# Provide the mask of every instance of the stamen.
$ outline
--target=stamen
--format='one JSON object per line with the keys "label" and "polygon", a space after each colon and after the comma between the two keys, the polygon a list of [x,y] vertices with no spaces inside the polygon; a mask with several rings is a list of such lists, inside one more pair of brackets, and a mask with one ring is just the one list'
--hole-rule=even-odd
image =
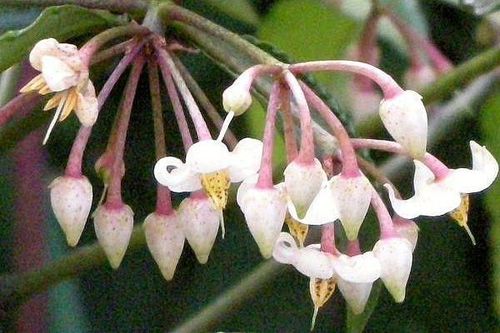
{"label": "stamen", "polygon": [[55,125],[55,124],[59,117],[65,104],[67,95],[67,91],[62,92],[63,95],[65,95],[61,97],[61,101],[58,106],[56,110],[53,118],[50,124],[46,134],[43,141],[43,145],[45,145],[48,140],[51,133]]}
{"label": "stamen", "polygon": [[468,225],[468,221],[469,201],[469,196],[466,194],[462,194],[462,200],[460,206],[456,208],[456,209],[449,213],[450,217],[454,219],[457,223],[457,224],[465,229],[471,240],[474,246],[475,244],[476,246],[476,241]]}
{"label": "stamen", "polygon": [[78,100],[78,95],[75,87],[69,90],[65,101],[65,105],[59,118],[60,122],[66,119],[70,114],[72,110],[76,107]]}
{"label": "stamen", "polygon": [[204,191],[211,200],[213,205],[216,210],[221,211],[226,207],[228,196],[228,192],[230,185],[230,180],[229,173],[225,170],[219,171],[201,175],[201,183]]}
{"label": "stamen", "polygon": [[216,140],[218,141],[222,141],[229,127],[229,125],[234,116],[234,112],[233,111],[229,111],[231,112],[228,112],[226,117],[222,125],[218,136]]}
{"label": "stamen", "polygon": [[294,219],[287,212],[287,214],[285,218],[285,223],[286,223],[289,230],[289,233],[298,241],[299,245],[299,247],[303,247],[306,238],[308,233],[308,230],[309,226],[305,224],[299,222]]}
{"label": "stamen", "polygon": [[314,305],[314,310],[311,323],[311,331],[313,331],[315,324],[316,318],[320,307],[322,307],[329,299],[333,294],[335,290],[336,284],[333,277],[329,279],[310,278],[310,295]]}
{"label": "stamen", "polygon": [[46,87],[48,87],[42,75],[40,74],[36,76],[23,87],[19,90],[21,92],[19,93],[24,93],[32,91],[37,91]]}
{"label": "stamen", "polygon": [[104,183],[104,185],[102,193],[98,203],[97,207],[100,207],[102,204],[106,196],[107,191],[108,187],[108,183]]}

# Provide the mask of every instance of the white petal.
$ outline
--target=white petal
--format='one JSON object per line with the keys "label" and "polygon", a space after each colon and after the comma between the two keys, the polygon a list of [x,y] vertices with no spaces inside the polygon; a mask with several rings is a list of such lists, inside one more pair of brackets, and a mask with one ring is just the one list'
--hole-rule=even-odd
{"label": "white petal", "polygon": [[294,239],[290,234],[285,232],[281,232],[278,238],[274,247],[272,255],[275,260],[280,263],[287,264],[291,264],[294,262],[298,252],[298,248]]}
{"label": "white petal", "polygon": [[304,224],[313,225],[320,225],[333,222],[339,218],[339,213],[334,200],[330,187],[329,182],[325,181],[309,207],[304,217],[300,218],[297,213],[295,206],[291,200],[287,200],[288,211],[294,219]]}
{"label": "white petal", "polygon": [[253,187],[247,189],[243,189],[244,193],[238,196],[238,202],[241,209],[244,214],[247,225],[258,246],[261,253],[264,258],[269,258],[272,256],[273,248],[280,233],[283,225],[286,213],[286,202],[285,195],[282,190],[274,188],[268,189],[264,189]]}
{"label": "white petal", "polygon": [[96,96],[95,89],[91,81],[87,79],[87,83],[83,85],[82,89],[79,90],[78,95],[78,99],[77,106],[75,112],[80,122],[84,126],[92,126],[96,122],[98,114],[98,102]]}
{"label": "white petal", "polygon": [[68,65],[63,61],[53,56],[43,56],[41,60],[41,67],[42,75],[45,81],[49,87],[52,91],[61,91],[77,85],[79,82],[79,75]]}
{"label": "white petal", "polygon": [[307,211],[307,210],[319,191],[322,185],[327,179],[326,174],[323,169],[320,162],[315,158],[312,164],[304,164],[293,161],[287,167],[284,172],[284,181],[286,188],[288,194],[295,207],[298,216],[303,217]]}
{"label": "white petal", "polygon": [[334,197],[334,201],[338,209],[340,216],[340,220],[346,233],[347,238],[350,240],[356,239],[360,228],[367,213],[370,203],[373,189],[368,179],[362,174],[355,177],[346,177],[341,174],[333,177],[330,181],[330,187]]}
{"label": "white petal", "polygon": [[225,144],[216,140],[202,140],[192,145],[189,149],[186,155],[186,163],[195,173],[209,173],[225,169],[230,165],[230,154]]}
{"label": "white petal", "polygon": [[30,63],[35,70],[41,71],[42,67],[41,61],[43,56],[51,55],[55,56],[59,52],[57,47],[59,43],[56,39],[52,38],[47,39],[43,39],[36,43],[30,53],[29,58]]}
{"label": "white petal", "polygon": [[414,178],[414,187],[415,193],[417,193],[418,194],[421,189],[424,189],[435,181],[435,176],[431,170],[424,164],[420,161],[418,160],[414,160],[415,167]]}
{"label": "white petal", "polygon": [[307,276],[311,278],[316,278],[327,279],[333,276],[334,272],[331,259],[331,255],[324,252],[320,251],[319,244],[313,244],[315,245],[310,245],[305,248],[299,249],[298,254],[292,264],[298,271]]}
{"label": "white petal", "polygon": [[406,90],[396,96],[381,102],[379,112],[382,122],[387,130],[395,140],[399,143],[415,158],[419,158],[423,157],[426,151],[428,123],[427,122],[427,114],[424,106],[421,100],[423,98],[417,93],[410,90]]}
{"label": "white petal", "polygon": [[364,310],[370,295],[373,283],[354,283],[346,281],[340,278],[337,278],[337,284],[339,289],[347,303],[350,307],[354,314],[361,314]]}
{"label": "white petal", "polygon": [[229,173],[231,178],[231,182],[241,182],[246,178],[257,173],[260,168],[263,145],[261,141],[250,138],[245,138],[240,140],[234,149],[230,154],[231,158],[229,169]]}
{"label": "white petal", "polygon": [[452,169],[447,177],[442,181],[449,187],[461,193],[470,193],[482,191],[491,185],[496,178],[499,170],[498,163],[491,153],[483,146],[478,145],[475,141],[471,141],[470,146],[472,154],[472,169],[458,168],[460,169]]}
{"label": "white petal", "polygon": [[381,278],[384,284],[395,300],[396,302],[400,303],[404,301],[407,281],[411,270],[412,262],[412,246],[409,241],[403,238],[391,238],[379,240],[373,248],[373,253],[380,262],[381,270]]}
{"label": "white petal", "polygon": [[349,256],[342,254],[333,258],[332,263],[336,274],[345,281],[356,283],[372,283],[380,277],[381,269],[379,262],[375,257],[371,251],[370,251],[363,254],[354,256]]}
{"label": "white petal", "polygon": [[194,172],[191,168],[175,157],[165,157],[157,161],[154,168],[154,175],[158,182],[165,186],[169,187],[170,190],[174,192],[192,192],[202,188],[199,175]]}

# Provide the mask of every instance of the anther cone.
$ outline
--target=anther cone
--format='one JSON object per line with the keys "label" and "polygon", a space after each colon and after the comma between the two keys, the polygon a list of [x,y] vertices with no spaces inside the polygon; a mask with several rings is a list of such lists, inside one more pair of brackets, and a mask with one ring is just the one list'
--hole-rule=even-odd
{"label": "anther cone", "polygon": [[177,264],[183,251],[185,237],[177,214],[173,213],[168,215],[163,215],[155,212],[148,215],[145,220],[143,226],[148,247],[154,259],[161,271],[164,278],[168,281],[173,278]]}
{"label": "anther cone", "polygon": [[192,196],[183,200],[179,207],[178,212],[179,216],[186,239],[193,250],[199,263],[204,264],[207,262],[218,232],[222,212],[215,210],[211,201],[203,194],[198,196]]}
{"label": "anther cone", "polygon": [[377,242],[373,248],[373,252],[375,256],[379,261],[381,269],[381,278],[387,289],[393,297],[395,301],[399,303],[403,302],[405,298],[406,286],[410,274],[412,263],[412,244],[406,239],[398,237],[394,237],[392,238],[382,239]]}
{"label": "anther cone", "polygon": [[281,187],[276,189],[276,187],[263,189],[255,187],[251,185],[246,188],[245,184],[239,187],[238,196],[238,203],[243,213],[250,232],[258,246],[261,254],[266,259],[272,257],[273,248],[280,233],[284,222],[287,208],[285,194]]}
{"label": "anther cone", "polygon": [[371,291],[373,283],[354,283],[344,280],[340,278],[337,278],[337,285],[345,300],[351,309],[354,314],[361,314],[364,310],[368,301]]}
{"label": "anther cone", "polygon": [[104,251],[112,268],[117,270],[123,258],[130,240],[133,228],[133,210],[127,205],[123,205],[119,207],[107,207],[105,203],[97,208],[93,215],[95,232],[99,243]]}
{"label": "anther cone", "polygon": [[91,208],[93,195],[91,184],[85,176],[77,177],[66,176],[56,177],[49,186],[50,190],[51,205],[58,222],[65,233],[67,241],[70,246],[76,246],[84,229]]}

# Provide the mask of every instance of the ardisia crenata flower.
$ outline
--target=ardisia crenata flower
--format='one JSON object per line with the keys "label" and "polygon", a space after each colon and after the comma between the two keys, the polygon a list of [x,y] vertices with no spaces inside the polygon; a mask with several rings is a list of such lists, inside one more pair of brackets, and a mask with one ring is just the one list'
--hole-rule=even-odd
{"label": "ardisia crenata flower", "polygon": [[47,141],[51,131],[57,120],[62,121],[74,110],[81,124],[85,126],[91,126],[95,123],[98,113],[98,106],[95,89],[89,77],[88,63],[82,59],[76,46],[71,44],[61,43],[51,37],[40,41],[35,45],[30,54],[29,59],[32,66],[41,73],[33,79],[19,91],[23,92],[36,91],[43,95],[54,92],[55,94],[45,105],[44,110],[56,108],[56,112],[47,132],[44,143]]}
{"label": "ardisia crenata flower", "polygon": [[418,238],[419,229],[417,225],[414,221],[402,218],[396,214],[393,218],[393,225],[395,230],[400,237],[407,239],[411,243],[412,247],[412,253],[415,249],[417,244]]}
{"label": "ardisia crenata flower", "polygon": [[432,163],[431,166],[435,166],[434,172],[422,162],[415,160],[414,188],[415,192],[414,196],[406,200],[397,198],[392,187],[388,184],[384,184],[389,193],[389,198],[396,213],[402,217],[409,219],[422,215],[429,216],[439,216],[456,209],[462,201],[461,194],[479,192],[490,186],[496,178],[498,171],[498,163],[491,153],[483,146],[471,141],[470,146],[472,154],[472,169],[458,168],[460,169],[449,169],[436,159],[431,159],[426,163]]}
{"label": "ardisia crenata flower", "polygon": [[51,205],[58,222],[66,235],[67,243],[71,246],[76,246],[84,229],[91,208],[93,195],[92,191],[92,187],[89,181],[85,176],[75,177],[66,175],[54,179],[49,186],[50,192]]}

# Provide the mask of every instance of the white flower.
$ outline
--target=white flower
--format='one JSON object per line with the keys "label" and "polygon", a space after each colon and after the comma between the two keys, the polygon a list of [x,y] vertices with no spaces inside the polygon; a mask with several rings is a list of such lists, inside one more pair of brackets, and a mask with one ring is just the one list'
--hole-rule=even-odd
{"label": "white flower", "polygon": [[469,193],[478,192],[490,186],[496,178],[498,171],[498,163],[490,152],[483,146],[471,141],[470,146],[472,154],[473,164],[472,169],[458,168],[460,169],[450,169],[448,174],[441,179],[437,179],[430,169],[421,162],[415,159],[414,189],[415,193],[414,196],[406,200],[396,198],[393,188],[388,184],[383,185],[387,188],[392,205],[397,214],[408,219],[414,218],[421,215],[432,216],[439,216],[455,209],[461,204],[461,193]]}
{"label": "white flower", "polygon": [[294,239],[289,233],[281,232],[273,249],[273,258],[278,262],[292,265],[301,273],[311,278],[327,279],[332,277],[334,273],[333,266],[330,254],[320,251],[319,244],[310,245],[304,248],[298,248]]}
{"label": "white flower", "polygon": [[233,112],[237,115],[241,115],[243,113],[251,106],[252,102],[252,98],[248,87],[246,87],[236,81],[231,86],[224,90],[222,95],[223,99],[223,105],[224,109],[228,112]]}
{"label": "white flower", "polygon": [[39,41],[32,50],[29,57],[31,65],[41,73],[32,80],[19,91],[23,92],[36,91],[43,95],[54,92],[56,93],[47,103],[44,110],[48,110],[53,108],[57,108],[56,112],[47,132],[44,142],[45,143],[54,125],[57,120],[62,121],[74,110],[81,124],[85,126],[91,126],[95,123],[98,113],[98,105],[94,86],[89,79],[89,74],[87,65],[81,59],[76,45],[61,43],[52,38]]}
{"label": "white flower", "polygon": [[378,240],[373,249],[374,256],[379,260],[381,269],[381,274],[380,276],[384,284],[397,303],[400,303],[404,301],[407,283],[411,269],[412,263],[412,245],[407,239],[396,237]]}
{"label": "white flower", "polygon": [[381,268],[379,262],[372,252],[369,251],[359,255],[351,256],[342,254],[332,257],[332,264],[337,277],[343,280],[354,283],[371,283],[378,279],[381,274]]}
{"label": "white flower", "polygon": [[286,195],[282,183],[271,188],[262,188],[255,186],[257,176],[252,179],[247,179],[240,185],[237,195],[237,201],[245,217],[246,222],[251,233],[259,248],[261,255],[265,258],[270,258],[272,254],[273,248],[280,233],[283,225],[286,213]]}
{"label": "white flower", "polygon": [[397,215],[393,219],[393,225],[397,233],[403,238],[407,239],[412,245],[412,252],[414,251],[417,243],[418,239],[419,228],[415,222],[411,220],[405,219]]}
{"label": "white flower", "polygon": [[148,215],[144,222],[143,227],[148,247],[154,259],[161,271],[164,278],[168,281],[173,278],[177,264],[183,251],[184,242],[185,238],[179,218],[178,214],[174,213],[167,215],[158,214],[155,212]]}
{"label": "white flower", "polygon": [[230,182],[239,182],[257,173],[260,167],[260,159],[262,152],[262,142],[256,139],[246,138],[238,143],[233,151],[229,152],[225,144],[218,140],[203,140],[192,145],[187,152],[185,163],[174,157],[166,157],[159,160],[154,167],[154,173],[158,182],[175,192],[191,192],[203,189],[213,201],[216,208],[222,210],[225,206],[227,199],[227,192]]}
{"label": "white flower", "polygon": [[374,282],[364,283],[355,283],[346,281],[338,277],[337,281],[337,285],[345,300],[355,315],[356,314],[361,314],[364,310],[368,301],[371,291]]}
{"label": "white flower", "polygon": [[66,236],[67,241],[70,246],[76,246],[79,240],[85,226],[91,208],[93,195],[92,192],[92,187],[88,179],[84,175],[79,178],[68,176],[62,176],[53,180],[49,186],[50,192],[51,206],[58,221]]}
{"label": "white flower", "polygon": [[394,139],[404,147],[412,157],[418,159],[423,157],[426,151],[428,126],[427,119],[427,114],[424,106],[421,100],[422,98],[419,94],[411,90],[407,90],[398,94],[391,98],[382,100],[380,104],[379,113],[384,126]]}

